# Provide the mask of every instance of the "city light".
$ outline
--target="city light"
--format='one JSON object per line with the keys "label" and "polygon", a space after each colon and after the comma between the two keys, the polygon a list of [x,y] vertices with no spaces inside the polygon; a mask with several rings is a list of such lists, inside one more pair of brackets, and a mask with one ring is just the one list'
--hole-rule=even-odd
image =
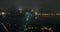
{"label": "city light", "polygon": [[50,14],[40,14],[38,15],[48,16]]}
{"label": "city light", "polygon": [[[5,11],[5,12],[0,12],[0,15],[4,16],[2,17],[2,20],[6,21],[7,22],[6,25],[8,25],[10,28],[12,25],[13,24],[13,26],[15,26],[15,27],[21,24],[17,22],[17,23],[15,23],[15,20],[21,22],[21,21],[24,22],[22,26],[25,25],[23,28],[21,28],[21,29],[23,29],[23,31],[28,31],[31,30],[30,32],[33,32],[33,30],[32,29],[36,30],[37,31],[38,29],[41,29],[42,31],[47,30],[47,31],[53,31],[53,28],[50,27],[45,27],[45,26],[41,28],[41,26],[38,26],[38,25],[41,25],[41,21],[43,22],[42,24],[45,25],[45,24],[43,24],[43,23],[45,23],[46,21],[45,22],[46,18],[44,18],[40,16],[56,16],[57,15],[57,16],[60,16],[60,13],[43,13],[43,12],[40,12],[38,10],[34,10],[32,9],[31,11],[29,10],[29,11],[25,11],[20,8],[17,11],[19,11],[19,13],[16,13],[13,11],[13,13],[12,13],[8,11],[8,12]],[[13,21],[14,23],[10,23],[10,22],[9,23],[7,21]],[[6,29],[6,31],[8,31],[6,27],[4,27]],[[13,15],[17,15],[17,16],[13,16]],[[5,24],[5,23],[2,24],[4,26],[3,24]],[[21,15],[20,15],[21,12]],[[18,18],[20,18],[18,19]],[[42,20],[40,21],[40,20]],[[43,21],[44,20],[44,22]],[[39,23],[38,23],[39,22]],[[17,24],[18,23],[18,24]],[[31,25],[32,25],[32,26]],[[20,29],[20,28],[19,28]],[[23,29],[24,28],[24,29]],[[40,30],[39,31],[40,31]]]}
{"label": "city light", "polygon": [[5,12],[1,12],[0,15],[5,15],[6,13]]}
{"label": "city light", "polygon": [[22,10],[22,8],[18,8],[18,10]]}
{"label": "city light", "polygon": [[35,12],[35,15],[38,15],[38,12]]}
{"label": "city light", "polygon": [[40,29],[44,31],[45,30],[53,32],[53,29],[51,27],[47,28],[49,27],[44,27]]}
{"label": "city light", "polygon": [[52,30],[51,26],[48,30]]}
{"label": "city light", "polygon": [[60,13],[55,14],[58,15],[60,15]]}
{"label": "city light", "polygon": [[57,14],[52,13],[54,14],[44,13],[41,14],[36,12],[35,11],[35,15],[42,16],[56,16],[56,15],[60,16],[60,13],[55,13]]}
{"label": "city light", "polygon": [[31,12],[35,11],[33,10],[32,8]]}
{"label": "city light", "polygon": [[22,8],[20,8],[18,9],[21,14],[22,12]]}

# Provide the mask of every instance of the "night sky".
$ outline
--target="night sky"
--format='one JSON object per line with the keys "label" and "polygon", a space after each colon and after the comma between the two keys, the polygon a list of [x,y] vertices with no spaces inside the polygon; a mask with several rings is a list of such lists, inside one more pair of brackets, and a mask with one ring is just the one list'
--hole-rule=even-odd
{"label": "night sky", "polygon": [[0,8],[9,8],[13,6],[15,6],[15,8],[21,7],[26,8],[54,8],[59,9],[60,7],[60,1],[59,3],[60,0],[0,0]]}

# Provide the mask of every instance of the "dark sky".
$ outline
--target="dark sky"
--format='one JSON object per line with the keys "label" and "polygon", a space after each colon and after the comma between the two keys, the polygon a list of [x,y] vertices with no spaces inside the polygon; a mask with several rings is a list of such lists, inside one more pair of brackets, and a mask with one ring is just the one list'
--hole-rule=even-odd
{"label": "dark sky", "polygon": [[13,6],[17,7],[30,8],[38,8],[36,7],[41,8],[60,8],[60,0],[0,0],[0,8],[9,8]]}

